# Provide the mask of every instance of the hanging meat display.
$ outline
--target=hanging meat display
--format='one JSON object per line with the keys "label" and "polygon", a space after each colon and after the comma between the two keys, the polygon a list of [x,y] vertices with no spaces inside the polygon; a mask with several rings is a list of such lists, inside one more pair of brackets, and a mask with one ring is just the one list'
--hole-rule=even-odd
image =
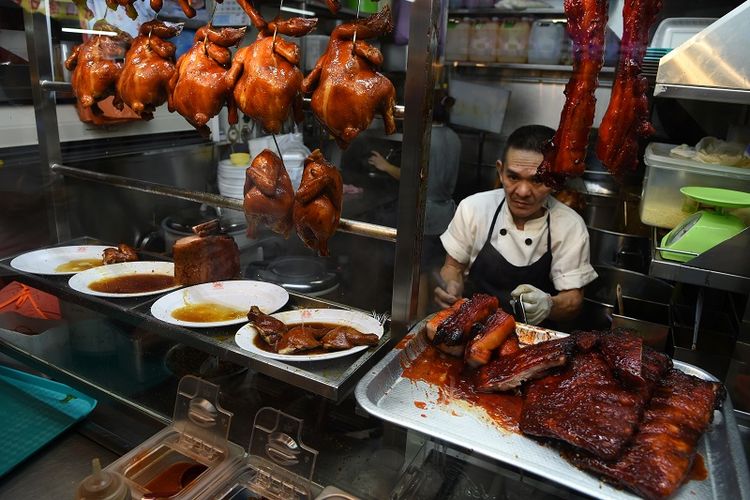
{"label": "hanging meat display", "polygon": [[117,10],[119,5],[125,7],[126,15],[131,19],[137,19],[138,13],[133,5],[136,0],[105,0],[106,6],[112,10]]}
{"label": "hanging meat display", "polygon": [[228,119],[230,124],[235,124],[238,120],[237,110],[233,100],[231,90],[226,81],[227,70],[230,66],[231,51],[227,48],[237,44],[244,36],[246,28],[218,28],[208,25],[200,28],[195,35],[193,47],[178,59],[175,73],[170,81],[170,92],[168,98],[168,105],[170,112],[177,111],[205,137],[209,137],[210,131],[206,124],[214,116],[218,114],[222,106],[226,103],[229,111]]}
{"label": "hanging meat display", "polygon": [[93,35],[85,42],[74,47],[70,55],[65,62],[66,69],[72,71],[71,82],[74,94],[84,109],[90,108],[95,115],[101,112],[96,104],[115,93],[115,85],[123,68],[122,61],[133,40],[130,35],[103,21],[97,21],[93,29],[103,33]]}
{"label": "hanging meat display", "polygon": [[[177,0],[177,2],[181,8],[183,12],[188,18],[192,18],[196,15],[196,11],[191,5],[191,0]],[[160,12],[163,6],[163,0],[150,0],[150,5],[152,9],[156,12]],[[219,4],[223,3],[223,0],[214,0]],[[131,2],[134,0],[130,0]]]}
{"label": "hanging meat display", "polygon": [[275,232],[287,237],[293,226],[292,217],[292,212],[294,200],[294,193],[291,181],[281,158],[270,150],[266,149],[256,156],[246,173],[243,208],[248,225],[247,232],[248,237],[255,238],[258,223],[267,225]]}
{"label": "hanging meat display", "polygon": [[282,35],[298,37],[305,35],[317,26],[317,19],[294,18],[287,20],[276,19],[267,24],[251,3],[246,0],[238,0],[239,4],[248,14],[259,33],[255,42],[238,50],[233,59],[231,68],[227,75],[227,84],[233,91],[234,100],[241,111],[246,115],[260,122],[264,129],[271,133],[279,133],[292,109],[295,121],[299,123],[303,120],[301,87],[303,76],[298,67],[300,56],[299,46],[280,37]]}
{"label": "hanging meat display", "polygon": [[648,42],[649,30],[662,6],[661,0],[632,0],[624,2],[623,13],[624,26],[620,50],[620,57],[609,105],[598,131],[597,156],[609,171],[617,176],[636,169],[638,164],[639,140],[653,134],[654,130],[649,120],[649,113],[647,93],[648,85],[646,78],[640,73]]}
{"label": "hanging meat display", "polygon": [[544,159],[538,170],[541,178],[546,184],[558,188],[562,186],[566,178],[581,175],[585,169],[585,159],[589,135],[594,118],[596,99],[594,94],[598,84],[598,75],[602,67],[605,30],[607,21],[608,0],[565,0],[564,4],[567,20],[567,29],[574,46],[573,73],[565,88],[566,99],[561,115],[560,123],[551,143],[545,152]]}
{"label": "hanging meat display", "polygon": [[318,119],[334,137],[339,146],[343,149],[362,131],[368,128],[376,112],[383,116],[386,135],[395,132],[394,110],[395,100],[395,87],[385,76],[375,70],[384,61],[381,52],[363,40],[390,33],[393,28],[390,9],[386,6],[376,15],[337,26],[332,33],[325,53],[320,57],[311,73],[307,75],[302,84],[302,90],[306,93],[312,92],[311,106]]}
{"label": "hanging meat display", "polygon": [[139,33],[126,55],[121,75],[117,80],[115,105],[121,110],[123,102],[142,118],[146,120],[152,119],[155,108],[166,102],[169,88],[169,81],[176,71],[174,63],[175,45],[165,40],[178,35],[182,29],[182,24],[173,24],[160,21],[150,21],[140,26]]}
{"label": "hanging meat display", "polygon": [[322,257],[329,254],[327,242],[337,229],[341,214],[343,194],[343,183],[341,175],[337,169],[324,158],[320,150],[315,150],[306,158],[301,183],[294,199],[293,218],[297,233],[306,246],[318,252]]}

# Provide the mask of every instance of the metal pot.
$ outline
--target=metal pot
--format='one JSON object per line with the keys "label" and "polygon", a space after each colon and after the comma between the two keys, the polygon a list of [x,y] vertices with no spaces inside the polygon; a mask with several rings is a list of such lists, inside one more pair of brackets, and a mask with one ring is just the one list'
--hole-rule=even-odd
{"label": "metal pot", "polygon": [[[205,221],[205,219],[187,222],[187,221],[178,217],[174,217],[170,216],[161,221],[161,229],[165,244],[165,251],[171,254],[174,243],[179,239],[194,234],[192,231],[192,226]],[[228,234],[234,238],[240,249],[246,248],[250,243],[246,236],[246,224],[242,223],[230,223],[222,222],[222,229]]]}

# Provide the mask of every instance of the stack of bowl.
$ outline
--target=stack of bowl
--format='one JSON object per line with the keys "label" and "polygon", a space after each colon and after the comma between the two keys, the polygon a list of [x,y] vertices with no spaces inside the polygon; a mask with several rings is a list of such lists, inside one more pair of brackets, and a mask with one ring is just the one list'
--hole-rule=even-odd
{"label": "stack of bowl", "polygon": [[245,179],[245,172],[250,163],[250,155],[247,153],[232,153],[229,160],[223,160],[218,163],[217,176],[219,193],[223,196],[238,199],[243,199],[243,191]]}

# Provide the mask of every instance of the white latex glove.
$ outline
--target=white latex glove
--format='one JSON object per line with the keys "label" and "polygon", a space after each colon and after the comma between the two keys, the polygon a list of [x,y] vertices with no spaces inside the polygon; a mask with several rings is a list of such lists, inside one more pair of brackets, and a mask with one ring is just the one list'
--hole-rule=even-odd
{"label": "white latex glove", "polygon": [[551,295],[529,284],[522,284],[515,288],[510,295],[517,300],[522,294],[522,300],[526,315],[527,324],[536,325],[547,319],[551,312],[553,303]]}

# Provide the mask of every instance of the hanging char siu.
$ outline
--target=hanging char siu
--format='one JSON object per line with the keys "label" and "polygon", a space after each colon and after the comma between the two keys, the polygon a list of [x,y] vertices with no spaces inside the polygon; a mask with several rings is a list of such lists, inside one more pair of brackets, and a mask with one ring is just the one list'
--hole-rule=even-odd
{"label": "hanging char siu", "polygon": [[136,0],[105,0],[107,7],[111,9],[116,11],[119,5],[120,6],[124,7],[127,16],[131,19],[136,20],[138,13],[133,5]]}
{"label": "hanging char siu", "polygon": [[545,152],[543,161],[538,170],[541,178],[548,185],[559,188],[563,185],[566,178],[582,175],[585,169],[585,159],[589,135],[594,118],[596,101],[594,93],[598,84],[598,75],[603,63],[604,40],[608,8],[608,0],[565,0],[564,4],[567,20],[567,30],[573,42],[574,52],[573,72],[565,89],[566,100],[561,114],[560,123],[551,143]]}
{"label": "hanging char siu", "polygon": [[174,57],[176,48],[174,44],[165,40],[178,35],[182,29],[182,24],[173,24],[160,21],[149,21],[140,26],[139,33],[126,55],[122,72],[116,84],[116,92],[115,105],[121,110],[123,102],[142,118],[146,120],[151,120],[156,107],[166,103],[169,89],[169,81],[175,73]]}
{"label": "hanging char siu", "polygon": [[101,34],[92,35],[87,41],[74,47],[70,55],[65,62],[65,67],[72,72],[71,81],[74,94],[83,108],[90,108],[96,115],[102,112],[95,103],[115,94],[115,85],[122,71],[123,66],[121,61],[132,42],[130,35],[103,21],[99,21],[94,26],[94,30],[112,32],[117,34],[113,36]]}
{"label": "hanging char siu", "polygon": [[474,294],[471,299],[461,304],[461,306],[438,326],[434,337],[432,340],[433,345],[445,344],[449,346],[463,346],[479,331],[475,330],[478,324],[480,329],[485,320],[499,308],[499,302],[497,297],[484,294]]}
{"label": "hanging char siu", "polygon": [[318,119],[334,137],[338,145],[343,149],[362,131],[368,128],[376,112],[382,114],[386,135],[395,132],[394,110],[395,100],[395,87],[385,76],[375,70],[382,62],[383,58],[379,50],[364,41],[391,32],[393,28],[390,11],[387,6],[376,15],[337,26],[332,32],[326,51],[317,62],[313,70],[305,77],[301,89],[306,93],[312,92],[311,106]]}
{"label": "hanging char siu", "polygon": [[297,233],[306,246],[318,252],[322,257],[329,254],[327,242],[337,229],[341,214],[343,195],[343,183],[340,172],[324,158],[320,150],[315,150],[306,158],[301,182],[294,199],[293,218]]}
{"label": "hanging char siu", "polygon": [[205,137],[211,134],[207,124],[211,117],[216,116],[226,101],[229,113],[228,120],[231,125],[237,123],[238,117],[231,90],[226,81],[226,74],[230,65],[231,53],[228,48],[238,43],[243,38],[246,28],[215,28],[209,25],[200,28],[194,38],[194,44],[191,49],[180,57],[176,64],[176,70],[170,81],[170,92],[168,98],[169,111],[177,111]]}
{"label": "hanging char siu", "polygon": [[639,140],[654,134],[654,129],[650,122],[647,96],[648,86],[647,80],[641,73],[641,66],[643,62],[648,42],[649,30],[661,8],[662,0],[632,0],[624,2],[623,13],[624,22],[619,61],[608,108],[599,127],[596,151],[598,157],[608,170],[617,176],[636,169],[638,164]]}
{"label": "hanging char siu", "polygon": [[277,134],[281,131],[282,126],[292,110],[295,121],[299,123],[303,120],[301,85],[304,77],[298,67],[300,53],[298,45],[282,38],[281,35],[298,37],[306,35],[317,25],[317,19],[294,18],[286,20],[276,19],[267,24],[252,4],[246,0],[238,0],[239,5],[248,13],[252,22],[259,31],[256,41],[246,47],[240,48],[234,56],[231,68],[227,74],[227,85],[232,88],[235,102],[245,115],[259,121],[266,131]]}
{"label": "hanging char siu", "polygon": [[[195,9],[191,5],[191,0],[177,0],[177,2],[186,16],[189,18],[193,18],[196,14]],[[150,5],[153,10],[158,13],[162,9],[163,5],[163,0],[150,0]],[[223,3],[223,0],[214,0],[219,4]],[[128,0],[132,2],[134,0]]]}
{"label": "hanging char siu", "polygon": [[247,233],[250,238],[255,238],[258,224],[265,224],[275,232],[287,237],[293,226],[292,213],[294,202],[294,193],[291,181],[282,161],[275,153],[267,149],[257,156],[246,170],[246,178],[244,188],[244,200],[243,205],[245,217],[248,224]]}

